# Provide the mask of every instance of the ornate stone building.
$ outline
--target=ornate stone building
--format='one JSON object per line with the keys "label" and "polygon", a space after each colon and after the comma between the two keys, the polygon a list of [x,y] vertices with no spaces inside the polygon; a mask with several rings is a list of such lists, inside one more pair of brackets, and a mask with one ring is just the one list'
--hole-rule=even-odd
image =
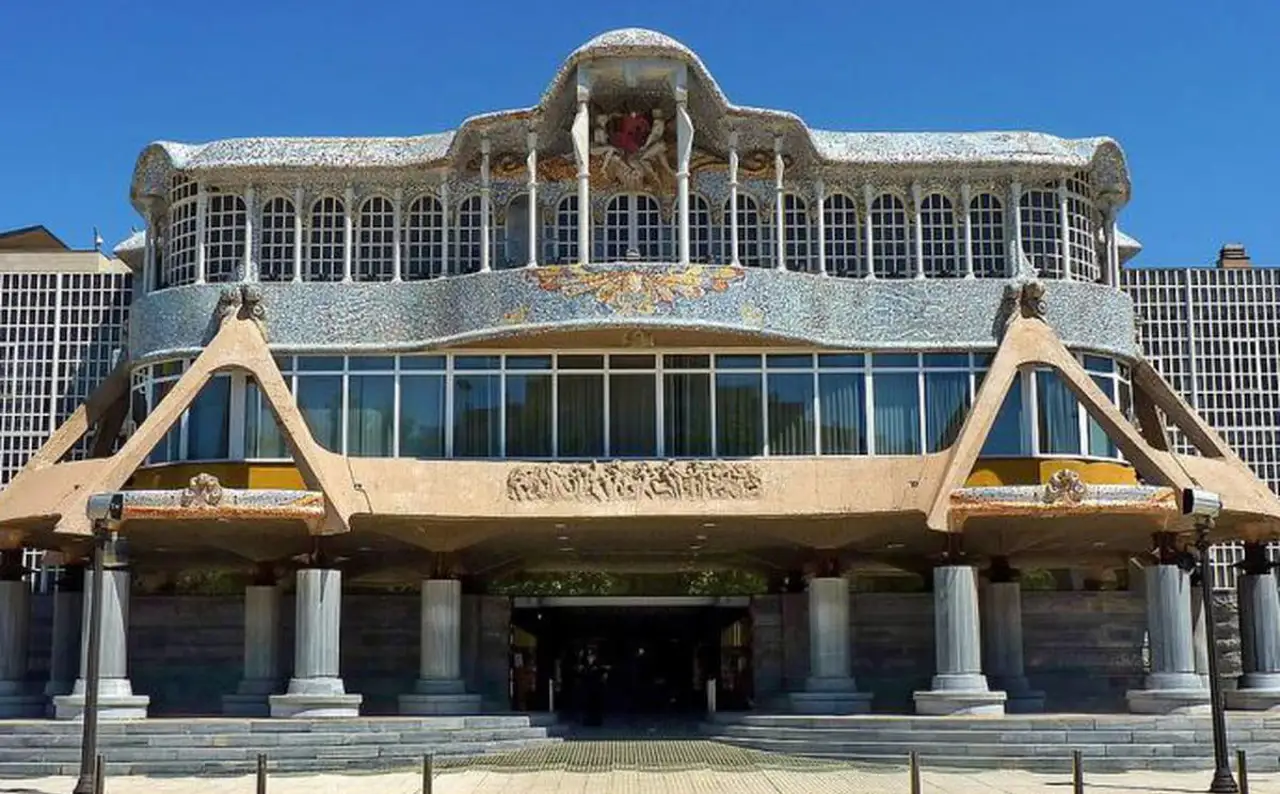
{"label": "ornate stone building", "polygon": [[[0,498],[0,528],[12,548],[28,543],[82,559],[95,516],[121,493],[105,632],[104,699],[110,714],[139,716],[148,706],[127,677],[129,572],[237,571],[245,574],[243,678],[224,701],[229,713],[338,716],[362,708],[343,675],[393,682],[377,708],[417,714],[545,706],[549,686],[572,700],[578,664],[596,654],[635,700],[686,706],[714,687],[724,703],[831,713],[865,711],[882,692],[854,684],[853,663],[863,642],[848,576],[902,571],[925,578],[934,593],[914,606],[932,636],[888,654],[932,656],[922,680],[910,672],[906,705],[926,714],[991,714],[1043,704],[1026,677],[1018,568],[1119,568],[1143,558],[1152,654],[1149,673],[1127,695],[1134,711],[1200,709],[1209,698],[1194,663],[1180,489],[1195,486],[1222,494],[1215,538],[1263,541],[1277,536],[1280,502],[1144,359],[1118,272],[1132,245],[1116,228],[1131,187],[1122,150],[1108,138],[1066,140],[1037,133],[891,134],[814,131],[791,113],[732,105],[695,53],[661,34],[631,29],[603,34],[572,53],[534,107],[473,117],[452,132],[401,139],[251,139],[147,146],[139,158],[130,193],[148,231],[126,254],[138,274],[128,359],[51,438]],[[393,643],[343,619],[344,588],[375,585],[421,590],[411,643]],[[514,574],[624,573],[640,582],[626,599],[503,593],[496,585]],[[730,598],[658,591],[654,577],[703,571],[750,573],[761,586]],[[1259,703],[1280,702],[1270,639],[1249,660]],[[84,433],[113,438],[122,427],[128,439],[109,457],[62,460]],[[1257,570],[1246,615],[1267,615],[1278,603],[1273,573]],[[417,677],[342,669],[408,655]],[[55,700],[60,717],[79,713],[84,683]],[[1195,451],[1173,452],[1164,427],[1177,427]],[[22,678],[12,659],[0,678]]]}

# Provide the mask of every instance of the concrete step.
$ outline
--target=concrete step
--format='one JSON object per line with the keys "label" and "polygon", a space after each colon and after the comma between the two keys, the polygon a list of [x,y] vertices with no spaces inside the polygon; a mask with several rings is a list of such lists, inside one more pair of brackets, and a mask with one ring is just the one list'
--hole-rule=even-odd
{"label": "concrete step", "polygon": [[[800,739],[811,742],[867,741],[885,743],[952,743],[968,745],[1000,745],[1010,743],[1045,745],[1116,744],[1187,744],[1212,742],[1212,733],[1208,730],[1123,731],[1115,730],[1011,730],[1003,728],[942,729],[924,728],[915,730],[880,727],[805,728],[799,727],[771,727],[751,725],[724,724],[705,726],[703,736],[775,739]],[[1238,729],[1228,732],[1229,742],[1280,741],[1280,732],[1266,731],[1267,736],[1259,736],[1264,732]]]}
{"label": "concrete step", "polygon": [[[922,730],[974,730],[991,729],[1009,731],[1046,730],[1211,730],[1210,717],[1114,715],[1048,715],[1042,716],[1020,715],[997,717],[935,717],[896,715],[858,715],[836,716],[775,714],[722,713],[713,716],[706,725],[748,725],[762,727],[793,727],[835,729],[848,728]],[[1280,716],[1229,714],[1228,729],[1239,730],[1280,729]]]}

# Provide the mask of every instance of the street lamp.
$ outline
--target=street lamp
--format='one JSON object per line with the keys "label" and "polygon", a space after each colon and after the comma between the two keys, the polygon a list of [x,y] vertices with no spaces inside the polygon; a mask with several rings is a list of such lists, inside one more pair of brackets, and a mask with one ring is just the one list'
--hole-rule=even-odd
{"label": "street lamp", "polygon": [[1182,513],[1194,517],[1197,533],[1195,545],[1198,551],[1206,637],[1215,767],[1213,779],[1208,790],[1212,794],[1235,794],[1240,791],[1231,771],[1228,756],[1225,713],[1219,674],[1215,622],[1213,614],[1213,594],[1209,534],[1221,509],[1221,499],[1217,493],[1192,488],[1182,491]]}
{"label": "street lamp", "polygon": [[93,528],[93,553],[91,582],[84,595],[89,599],[89,629],[85,676],[85,700],[82,715],[83,725],[79,776],[71,794],[94,794],[97,773],[96,764],[98,741],[98,729],[102,623],[104,607],[104,563],[109,543],[115,543],[115,530],[123,511],[123,497],[118,493],[109,500],[105,511],[100,511],[91,499],[89,515]]}

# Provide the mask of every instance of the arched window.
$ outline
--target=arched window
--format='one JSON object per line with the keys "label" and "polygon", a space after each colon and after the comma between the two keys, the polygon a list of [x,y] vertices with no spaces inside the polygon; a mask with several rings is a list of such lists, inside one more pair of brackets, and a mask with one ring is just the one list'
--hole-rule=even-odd
{"label": "arched window", "polygon": [[874,200],[870,209],[870,219],[872,234],[872,258],[875,275],[882,278],[907,278],[910,274],[911,268],[908,235],[907,218],[903,203],[899,198],[891,194],[883,194]]}
{"label": "arched window", "polygon": [[1081,172],[1066,180],[1067,194],[1068,256],[1069,260],[1068,277],[1083,281],[1099,281],[1101,276],[1093,234],[1093,216],[1092,189],[1088,174]]}
{"label": "arched window", "polygon": [[962,275],[958,262],[955,229],[955,218],[951,200],[942,194],[934,193],[924,198],[921,207],[922,261],[926,277],[957,277]]}
{"label": "arched window", "polygon": [[295,211],[292,201],[283,197],[276,197],[263,204],[261,215],[261,245],[259,253],[259,280],[266,282],[291,281],[294,275]]}
{"label": "arched window", "polygon": [[[768,266],[762,244],[762,233],[760,213],[756,200],[748,194],[739,193],[737,200],[738,258],[741,266],[762,267]],[[726,219],[730,210],[730,203],[726,201]]]}
{"label": "arched window", "polygon": [[402,277],[407,280],[424,280],[440,276],[444,259],[444,213],[440,202],[435,196],[423,195],[410,204],[406,217],[404,241],[403,270]]}
{"label": "arched window", "polygon": [[345,241],[344,217],[345,208],[341,199],[329,196],[317,200],[312,206],[309,246],[304,280],[328,282],[341,281],[343,273]]}
{"label": "arched window", "polygon": [[844,277],[864,276],[860,254],[860,241],[857,206],[852,198],[842,193],[836,193],[826,197],[824,202],[825,252],[828,272],[833,275]]}
{"label": "arched window", "polygon": [[167,248],[160,273],[158,289],[194,283],[196,279],[196,263],[198,192],[197,183],[179,175],[173,177],[171,184],[169,210]]}
{"label": "arched window", "polygon": [[995,194],[983,193],[972,198],[969,209],[972,240],[971,241],[974,275],[981,278],[997,278],[1005,276],[1008,269],[1005,245],[1004,213],[1000,199]]}
{"label": "arched window", "polygon": [[577,264],[580,260],[578,246],[579,215],[578,210],[578,198],[576,194],[563,196],[557,206],[551,242],[550,260],[554,263],[565,264]]}
{"label": "arched window", "polygon": [[715,241],[709,204],[706,199],[697,194],[691,194],[689,198],[689,225],[690,247],[690,261],[694,263],[712,263],[715,259]]}
{"label": "arched window", "polygon": [[811,240],[807,204],[802,197],[788,193],[783,197],[785,262],[788,269],[798,271],[809,271],[812,266]]}
{"label": "arched window", "polygon": [[478,196],[470,196],[459,205],[457,213],[457,231],[455,247],[456,255],[451,261],[451,269],[453,273],[461,274],[478,272],[481,264],[482,239],[482,199]]}
{"label": "arched window", "polygon": [[206,281],[213,283],[237,281],[244,259],[246,220],[246,207],[240,196],[228,193],[213,193],[208,199],[205,229],[205,259]]}
{"label": "arched window", "polygon": [[357,281],[391,281],[394,271],[394,208],[391,201],[378,195],[366,200],[361,207],[357,220],[355,260],[353,278]]}
{"label": "arched window", "polygon": [[661,209],[656,199],[644,194],[623,194],[611,198],[606,206],[603,231],[604,255],[605,261],[622,261],[636,256],[643,261],[659,261],[662,257],[662,226]]}
{"label": "arched window", "polygon": [[1060,247],[1060,213],[1057,193],[1050,184],[1042,188],[1025,191],[1020,200],[1020,224],[1023,251],[1042,276],[1049,278],[1063,278],[1064,273]]}

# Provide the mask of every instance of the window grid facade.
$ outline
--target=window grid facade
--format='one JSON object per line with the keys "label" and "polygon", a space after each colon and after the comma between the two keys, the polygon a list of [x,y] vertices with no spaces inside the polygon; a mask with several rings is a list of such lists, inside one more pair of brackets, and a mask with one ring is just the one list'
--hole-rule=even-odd
{"label": "window grid facade", "polygon": [[442,273],[444,261],[444,213],[440,200],[434,196],[427,195],[418,197],[410,204],[406,217],[402,267],[404,280],[424,280],[439,277]]}
{"label": "window grid facade", "polygon": [[690,262],[707,264],[718,260],[719,254],[716,235],[709,204],[705,198],[697,194],[690,194],[689,216]]}
{"label": "window grid facade", "polygon": [[956,228],[955,217],[950,199],[943,195],[935,193],[924,198],[921,208],[922,260],[926,277],[958,277],[964,274],[957,255]]}
{"label": "window grid facade", "polygon": [[787,269],[797,271],[810,271],[814,269],[815,256],[811,244],[811,232],[808,206],[804,199],[792,193],[786,193],[783,200],[785,245],[785,260]]}
{"label": "window grid facade", "polygon": [[1077,174],[1066,181],[1067,197],[1067,223],[1068,227],[1067,252],[1069,263],[1068,278],[1079,281],[1098,282],[1101,275],[1096,241],[1093,236],[1093,217],[1092,190],[1087,174]]}
{"label": "window grid facade", "polygon": [[455,245],[456,256],[450,260],[451,273],[462,274],[478,272],[481,266],[482,236],[481,232],[482,214],[482,201],[480,196],[470,196],[460,203],[457,212],[457,231]]}
{"label": "window grid facade", "polygon": [[825,252],[827,271],[833,275],[843,277],[861,277],[866,275],[861,252],[861,240],[857,202],[844,193],[835,193],[826,197],[824,201],[824,215]]}
{"label": "window grid facade", "polygon": [[981,278],[998,278],[1005,277],[1008,271],[1005,236],[1005,215],[1001,201],[997,196],[989,193],[982,193],[972,198],[969,206],[973,265],[974,276]]}
{"label": "window grid facade", "polygon": [[912,268],[907,215],[902,200],[891,194],[883,194],[874,200],[870,209],[870,220],[872,235],[872,265],[877,278],[908,278]]}
{"label": "window grid facade", "polygon": [[346,236],[345,231],[345,207],[343,201],[329,195],[314,202],[312,209],[308,252],[304,277],[308,281],[333,282],[343,280]]}
{"label": "window grid facade", "polygon": [[1025,191],[1021,199],[1021,233],[1023,250],[1042,277],[1053,279],[1064,278],[1062,251],[1059,198],[1056,189],[1046,188]]}
{"label": "window grid facade", "polygon": [[392,279],[394,272],[394,241],[395,213],[392,201],[376,195],[366,200],[360,210],[356,235],[357,244],[355,252],[354,277],[356,281],[386,282]]}
{"label": "window grid facade", "polygon": [[557,205],[554,221],[553,234],[547,235],[550,245],[550,262],[558,264],[575,264],[579,261],[578,242],[578,203],[576,195],[569,195],[562,198]]}
{"label": "window grid facade", "polygon": [[[737,197],[738,253],[739,262],[742,266],[753,267],[767,267],[769,264],[763,238],[762,220],[757,201],[750,194],[740,193]],[[731,202],[725,202],[726,224],[731,211]]]}
{"label": "window grid facade", "polygon": [[265,282],[285,282],[293,280],[295,264],[296,221],[293,201],[283,197],[274,197],[263,204],[261,218],[261,239],[258,253],[259,279]]}
{"label": "window grid facade", "polygon": [[162,260],[158,288],[174,287],[194,283],[196,279],[196,255],[198,220],[198,184],[176,175],[172,182],[167,228],[167,249]]}
{"label": "window grid facade", "polygon": [[205,259],[206,281],[213,283],[240,281],[246,242],[246,208],[242,197],[229,193],[214,193],[209,196],[205,229]]}

